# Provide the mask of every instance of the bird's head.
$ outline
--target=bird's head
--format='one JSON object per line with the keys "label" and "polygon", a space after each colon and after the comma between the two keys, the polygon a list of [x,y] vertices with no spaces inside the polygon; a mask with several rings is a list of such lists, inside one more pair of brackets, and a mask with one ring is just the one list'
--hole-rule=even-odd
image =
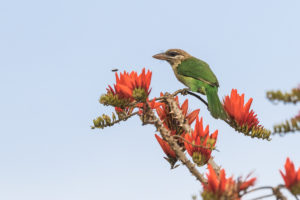
{"label": "bird's head", "polygon": [[155,58],[161,60],[165,60],[171,64],[172,65],[173,65],[177,64],[186,59],[192,57],[191,55],[190,55],[186,52],[180,49],[170,49],[165,52],[154,55],[153,54],[153,58]]}

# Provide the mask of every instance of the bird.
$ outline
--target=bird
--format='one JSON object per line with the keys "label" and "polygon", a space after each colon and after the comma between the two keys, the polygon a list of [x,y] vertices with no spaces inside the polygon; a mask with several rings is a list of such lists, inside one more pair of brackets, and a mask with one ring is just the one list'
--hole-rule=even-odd
{"label": "bird", "polygon": [[170,64],[177,79],[186,86],[193,92],[197,92],[207,96],[208,109],[213,117],[217,119],[221,119],[226,120],[228,116],[218,96],[218,91],[219,83],[215,75],[210,68],[208,64],[204,61],[192,56],[183,50],[179,49],[170,49],[165,52],[153,55],[153,58],[166,61]]}

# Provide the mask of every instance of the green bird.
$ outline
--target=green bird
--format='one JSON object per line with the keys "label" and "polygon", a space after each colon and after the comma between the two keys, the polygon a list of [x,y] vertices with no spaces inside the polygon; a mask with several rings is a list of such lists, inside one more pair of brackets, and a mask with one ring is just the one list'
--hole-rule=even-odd
{"label": "green bird", "polygon": [[171,65],[177,79],[189,88],[192,92],[198,92],[207,96],[208,105],[208,109],[214,118],[227,119],[227,115],[224,109],[222,104],[219,99],[218,94],[218,90],[219,84],[217,79],[215,75],[212,71],[207,63],[199,59],[192,56],[186,52],[180,49],[169,49],[164,53],[160,53],[153,56],[155,58],[161,60],[165,60]]}

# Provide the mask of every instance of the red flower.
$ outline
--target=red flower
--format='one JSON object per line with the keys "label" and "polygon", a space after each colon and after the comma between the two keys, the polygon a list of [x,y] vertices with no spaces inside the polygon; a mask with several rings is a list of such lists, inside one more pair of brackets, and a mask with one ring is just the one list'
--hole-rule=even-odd
{"label": "red flower", "polygon": [[171,148],[168,143],[161,138],[156,134],[155,135],[155,136],[160,145],[164,152],[168,157],[175,158],[176,160],[176,155],[174,151]]}
{"label": "red flower", "polygon": [[258,126],[259,120],[258,122],[257,115],[255,115],[253,110],[249,111],[253,100],[251,97],[245,105],[244,104],[244,94],[240,95],[238,94],[236,89],[232,89],[230,97],[226,96],[224,100],[224,107],[231,119],[235,120],[236,123],[241,127],[247,126],[249,130],[250,129],[254,126]]}
{"label": "red flower", "polygon": [[225,170],[221,168],[219,176],[216,173],[211,165],[208,165],[208,167],[209,173],[206,174],[207,178],[207,184],[203,183],[202,183],[204,191],[203,190],[202,196],[204,200],[218,200],[222,198],[220,197],[232,197],[227,199],[230,199],[235,200],[239,199],[237,193],[235,192],[231,192],[233,191],[235,187],[235,183],[232,177],[228,178],[226,178]]}
{"label": "red flower", "polygon": [[211,156],[212,149],[215,145],[217,139],[218,131],[217,129],[213,134],[209,135],[209,125],[206,126],[205,131],[203,128],[203,119],[201,118],[200,122],[198,117],[197,116],[196,124],[194,129],[195,130],[191,132],[191,135],[190,135],[186,133],[184,137],[186,141],[184,141],[184,144],[186,149],[188,153],[193,159],[193,160],[198,166],[202,166],[206,164],[210,158]]}
{"label": "red flower", "polygon": [[[155,98],[151,101],[149,101],[148,97],[146,101],[148,105],[151,109],[157,109],[158,107],[163,105],[165,103],[156,102],[156,98]],[[146,108],[146,104],[144,103],[139,103],[136,105],[139,109],[139,113],[140,115],[143,114],[143,110],[147,109]]]}
{"label": "red flower", "polygon": [[123,114],[130,115],[132,112],[134,108],[130,107],[131,108],[127,107],[123,109],[119,107],[115,107],[115,110],[117,114]]}
{"label": "red flower", "polygon": [[203,190],[202,195],[202,196],[204,200],[217,200],[224,199],[239,200],[240,198],[239,192],[246,189],[251,186],[253,186],[256,180],[256,178],[251,178],[250,180],[246,181],[242,181],[238,180],[237,182],[233,180],[233,177],[227,178],[226,177],[225,170],[221,168],[219,175],[217,175],[212,166],[208,164],[208,167],[209,173],[206,174],[207,178],[207,184],[203,183],[202,183],[204,192]]}
{"label": "red flower", "polygon": [[256,178],[251,178],[250,180],[243,182],[240,184],[239,188],[240,192],[241,190],[245,190],[249,187],[254,185],[256,181]]}
{"label": "red flower", "polygon": [[108,93],[112,93],[114,95],[118,95],[118,97],[122,99],[122,98],[129,99],[132,101],[135,99],[140,101],[141,100],[146,100],[151,90],[149,88],[151,80],[152,72],[148,70],[146,74],[145,69],[146,68],[143,68],[142,72],[139,76],[136,71],[132,71],[129,75],[129,73],[125,71],[122,73],[120,73],[120,78],[117,73],[115,73],[116,79],[116,83],[114,86],[114,90],[111,86],[107,86],[110,87],[107,89]]}
{"label": "red flower", "polygon": [[[186,118],[187,119],[189,124],[191,125],[194,122],[200,111],[200,109],[197,109],[191,112],[188,112],[188,99],[186,99],[183,103],[180,108],[181,109],[183,114]],[[178,97],[176,100],[179,106]]]}
{"label": "red flower", "polygon": [[291,192],[291,193],[295,195],[299,195],[300,193],[300,166],[296,172],[293,162],[291,162],[289,158],[286,159],[285,168],[286,173],[284,176],[284,174],[280,169],[281,176],[283,177],[285,184],[286,188],[288,188]]}
{"label": "red flower", "polygon": [[[177,123],[176,122],[172,117],[170,110],[166,105],[167,104],[162,104],[161,106],[156,108],[156,111],[158,115],[160,118],[160,120],[164,122],[165,127],[171,130],[175,130],[178,129]],[[200,109],[195,110],[191,112],[188,112],[188,99],[185,100],[181,106],[180,105],[178,100],[178,96],[177,96],[174,98],[177,103],[179,108],[181,109],[182,113],[188,121],[189,124],[191,124],[194,122],[200,111]],[[161,96],[163,95],[161,92]],[[179,135],[181,134],[180,132]]]}

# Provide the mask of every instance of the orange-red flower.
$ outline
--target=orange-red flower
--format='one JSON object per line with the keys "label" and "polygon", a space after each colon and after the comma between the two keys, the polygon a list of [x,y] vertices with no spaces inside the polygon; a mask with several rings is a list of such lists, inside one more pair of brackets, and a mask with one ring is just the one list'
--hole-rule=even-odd
{"label": "orange-red flower", "polygon": [[218,130],[216,130],[213,134],[209,135],[209,126],[208,124],[204,130],[203,127],[203,119],[201,118],[200,122],[198,116],[197,118],[194,130],[192,131],[190,135],[186,133],[184,137],[185,139],[184,144],[186,149],[188,153],[193,159],[193,160],[198,166],[202,166],[206,164],[210,158],[212,150],[215,145],[217,138],[218,134]]}
{"label": "orange-red flower", "polygon": [[[158,115],[160,118],[160,120],[164,122],[165,127],[171,130],[175,130],[179,128],[178,127],[176,122],[177,121],[173,119],[169,108],[166,104],[162,104],[161,106],[156,108],[156,111]],[[188,112],[188,99],[185,100],[181,106],[180,106],[178,98],[178,96],[177,96],[174,98],[177,103],[179,108],[181,109],[182,113],[187,120],[189,124],[192,124],[194,122],[200,111],[200,109],[197,109],[191,112]],[[161,96],[163,95],[161,92]],[[179,134],[181,134],[180,132]]]}
{"label": "orange-red flower", "polygon": [[239,200],[240,198],[239,192],[243,190],[245,190],[249,187],[254,185],[256,178],[251,178],[250,180],[242,181],[238,180],[237,183],[233,178],[233,177],[226,178],[225,170],[221,168],[219,175],[215,172],[212,166],[208,164],[208,167],[209,173],[206,174],[207,178],[207,185],[206,183],[202,183],[203,187],[203,191],[202,194],[201,194],[204,200],[217,200],[224,199]]}
{"label": "orange-red flower", "polygon": [[250,129],[254,126],[258,126],[259,120],[258,122],[257,116],[252,109],[250,112],[250,107],[252,103],[253,99],[251,97],[248,101],[244,106],[244,94],[240,95],[238,94],[236,89],[232,89],[230,97],[226,96],[224,100],[224,107],[230,118],[236,122],[240,127],[245,127],[246,125],[248,129]]}
{"label": "orange-red flower", "polygon": [[241,183],[239,186],[239,191],[245,190],[249,187],[254,185],[256,181],[256,178],[254,177],[255,178],[251,178],[250,180],[242,182]]}
{"label": "orange-red flower", "polygon": [[300,166],[297,171],[295,170],[294,163],[288,158],[286,159],[285,168],[286,174],[284,174],[280,169],[280,173],[284,180],[286,188],[288,188],[292,194],[297,195],[299,195],[300,193]]}
{"label": "orange-red flower", "polygon": [[[226,178],[225,170],[221,168],[219,176],[216,173],[211,165],[208,165],[208,167],[209,173],[206,174],[207,178],[207,184],[203,183],[202,182],[203,187],[203,191],[202,194],[201,194],[204,200],[218,200],[222,198],[220,197],[231,197],[230,199],[236,200],[239,199],[236,193],[237,192],[231,192],[233,191],[235,187],[235,183],[232,177],[228,178]],[[227,195],[232,195],[230,196]]]}
{"label": "orange-red flower", "polygon": [[146,108],[146,104],[147,102],[148,106],[152,109],[156,109],[160,106],[164,105],[164,103],[157,102],[155,97],[151,102],[148,98],[147,98],[146,103],[138,103],[136,106],[139,108],[139,114],[141,115]]}
{"label": "orange-red flower", "polygon": [[142,100],[146,100],[151,90],[149,88],[151,80],[152,73],[149,69],[146,74],[145,69],[146,68],[143,68],[142,73],[138,76],[137,72],[133,71],[129,73],[125,71],[118,76],[118,73],[115,73],[116,79],[116,84],[114,84],[114,90],[111,86],[107,86],[110,88],[107,88],[108,93],[112,93],[114,95],[118,95],[118,97],[122,99],[122,98],[129,99],[132,101],[135,99],[139,101]]}
{"label": "orange-red flower", "polygon": [[176,158],[176,154],[175,153],[171,148],[168,143],[161,138],[156,134],[155,135],[155,136],[157,140],[164,152],[167,156],[172,158]]}
{"label": "orange-red flower", "polygon": [[115,107],[115,110],[117,114],[126,114],[127,115],[131,114],[134,108],[132,107],[128,108],[130,107],[127,107],[123,109],[119,107]]}
{"label": "orange-red flower", "polygon": [[164,152],[167,156],[168,157],[164,157],[170,164],[171,165],[171,169],[173,169],[177,167],[179,165],[175,166],[175,165],[177,161],[177,158],[175,153],[171,148],[167,142],[161,138],[156,134],[155,135],[155,136],[157,140]]}

